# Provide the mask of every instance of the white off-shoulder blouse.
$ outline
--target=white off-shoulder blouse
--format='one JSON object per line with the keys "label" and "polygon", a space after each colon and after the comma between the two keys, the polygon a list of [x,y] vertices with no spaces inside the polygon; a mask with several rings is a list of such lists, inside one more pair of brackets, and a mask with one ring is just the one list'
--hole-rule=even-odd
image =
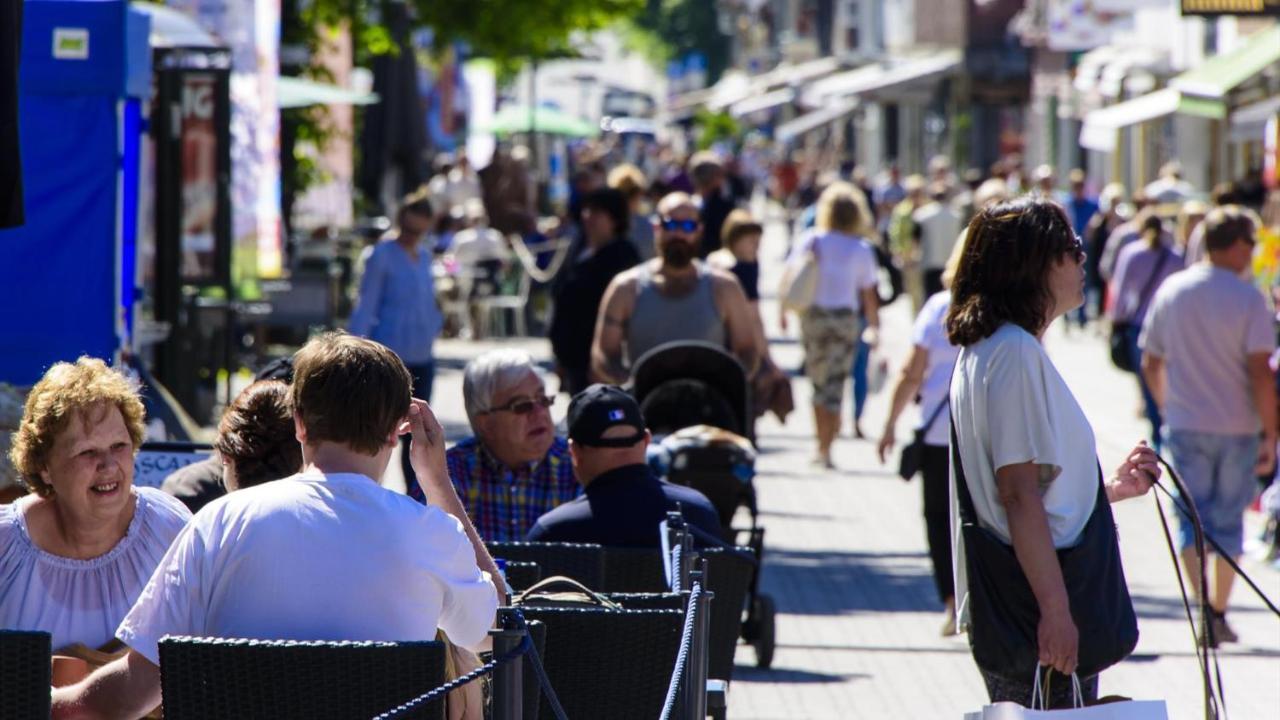
{"label": "white off-shoulder blouse", "polygon": [[181,502],[154,488],[134,487],[136,509],[124,538],[105,554],[86,560],[67,558],[44,551],[33,543],[26,524],[26,509],[38,499],[32,495],[0,507],[0,628],[50,632],[54,650],[79,642],[94,649],[113,639],[118,625],[131,608],[173,540],[191,516]]}

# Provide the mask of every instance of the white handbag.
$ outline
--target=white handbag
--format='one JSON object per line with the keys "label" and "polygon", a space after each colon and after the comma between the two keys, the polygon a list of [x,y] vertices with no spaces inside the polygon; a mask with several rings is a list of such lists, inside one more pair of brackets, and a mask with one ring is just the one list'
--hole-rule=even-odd
{"label": "white handbag", "polygon": [[789,263],[784,271],[778,294],[779,301],[785,310],[801,313],[813,305],[816,295],[818,280],[818,257],[812,245],[801,264]]}

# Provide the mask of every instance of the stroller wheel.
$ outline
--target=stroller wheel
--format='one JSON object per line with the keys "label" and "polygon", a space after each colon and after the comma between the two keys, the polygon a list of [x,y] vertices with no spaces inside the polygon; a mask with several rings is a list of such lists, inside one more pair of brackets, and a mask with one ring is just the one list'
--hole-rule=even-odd
{"label": "stroller wheel", "polygon": [[775,649],[775,630],[776,608],[774,601],[769,595],[757,594],[753,604],[754,626],[754,637],[750,641],[755,650],[757,658],[756,664],[758,668],[767,669],[771,666]]}

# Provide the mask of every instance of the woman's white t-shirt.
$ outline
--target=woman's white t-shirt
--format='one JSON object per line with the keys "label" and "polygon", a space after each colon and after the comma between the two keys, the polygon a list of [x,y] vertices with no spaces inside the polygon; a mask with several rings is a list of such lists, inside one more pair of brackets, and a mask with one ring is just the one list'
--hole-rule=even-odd
{"label": "woman's white t-shirt", "polygon": [[[960,458],[979,523],[1011,545],[1007,515],[998,500],[995,472],[1001,467],[1030,462],[1042,465],[1042,497],[1054,548],[1074,546],[1095,507],[1099,483],[1095,435],[1083,411],[1037,339],[1019,326],[1006,323],[988,338],[962,349],[956,363],[950,394]],[[967,606],[967,576],[953,466],[951,506],[953,555],[958,610],[963,628]]]}
{"label": "woman's white t-shirt", "polygon": [[998,500],[995,475],[997,468],[1031,462],[1047,467],[1042,473],[1042,496],[1055,548],[1073,546],[1093,510],[1099,485],[1095,435],[1077,401],[1036,338],[1015,324],[1005,324],[989,337],[960,351],[950,392],[962,462],[979,521],[1006,542],[1011,542],[1006,514]]}
{"label": "woman's white t-shirt", "polygon": [[874,249],[865,239],[833,231],[827,232],[812,230],[796,243],[787,262],[797,267],[804,262],[811,250],[816,252],[818,260],[818,278],[813,306],[824,309],[839,309],[848,308],[857,311],[861,309],[860,291],[877,285],[879,266]]}

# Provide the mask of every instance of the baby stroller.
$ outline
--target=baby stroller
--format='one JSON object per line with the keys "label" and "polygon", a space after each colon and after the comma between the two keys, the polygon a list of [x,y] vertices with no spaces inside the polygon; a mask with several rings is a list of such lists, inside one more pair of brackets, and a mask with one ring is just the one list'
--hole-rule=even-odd
{"label": "baby stroller", "polygon": [[[745,370],[736,359],[719,346],[701,341],[667,343],[651,350],[634,363],[631,387],[649,428],[668,453],[666,480],[693,488],[706,495],[716,509],[722,525],[722,541],[735,545],[743,538],[757,560],[747,599],[747,614],[741,637],[756,649],[758,667],[768,668],[774,651],[776,607],[772,598],[758,592],[763,550],[764,528],[759,525],[754,480],[754,416],[751,406],[751,386]],[[731,525],[739,507],[746,508],[750,517],[750,527],[736,528]]]}

